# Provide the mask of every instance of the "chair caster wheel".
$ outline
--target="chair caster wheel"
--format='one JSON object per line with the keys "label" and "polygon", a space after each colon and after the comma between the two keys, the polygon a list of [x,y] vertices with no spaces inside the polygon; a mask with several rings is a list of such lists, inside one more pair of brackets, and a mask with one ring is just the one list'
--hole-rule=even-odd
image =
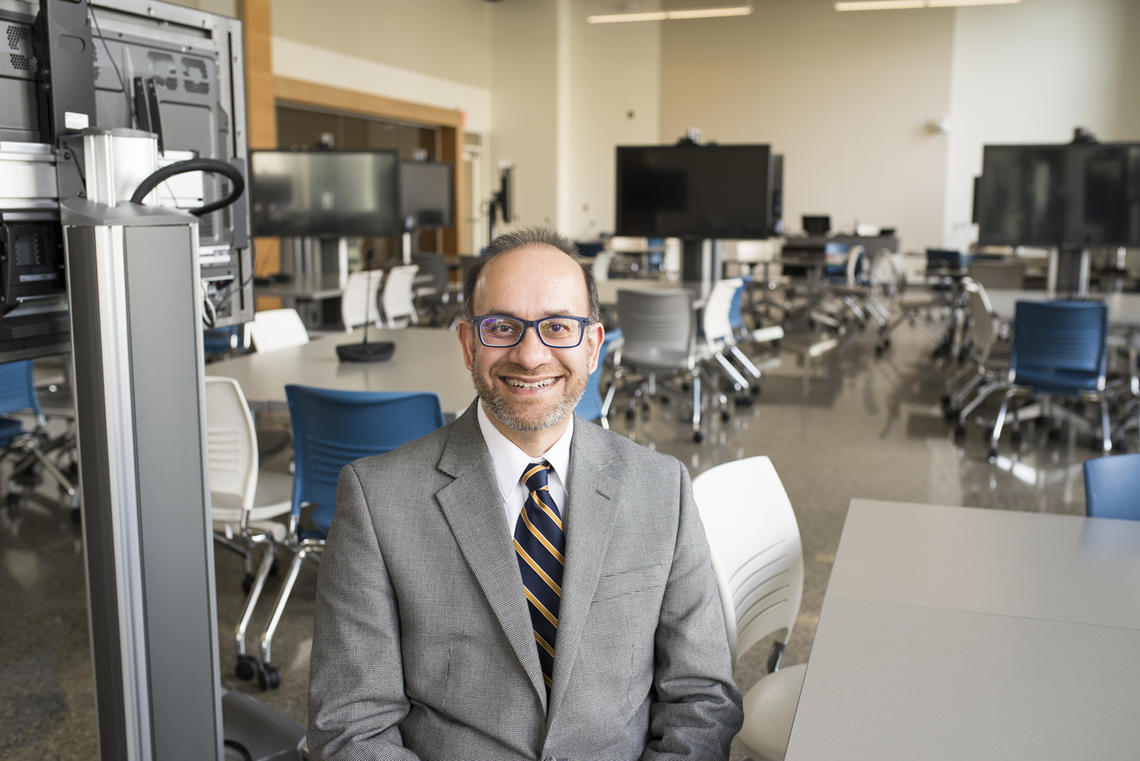
{"label": "chair caster wheel", "polygon": [[704,440],[704,435],[701,431],[697,431],[693,433],[693,441],[696,443],[700,443]]}
{"label": "chair caster wheel", "polygon": [[742,395],[735,397],[735,405],[739,407],[749,407],[753,405],[753,399],[748,396]]}
{"label": "chair caster wheel", "polygon": [[944,407],[944,415],[945,419],[952,421],[958,418],[961,411],[950,406]]}
{"label": "chair caster wheel", "polygon": [[264,664],[262,668],[257,671],[258,683],[261,689],[265,691],[278,688],[281,683],[281,675],[279,669],[269,664]]}
{"label": "chair caster wheel", "polygon": [[256,657],[246,654],[238,656],[234,672],[236,677],[244,681],[248,681],[257,676],[260,670],[260,665]]}
{"label": "chair caster wheel", "polygon": [[987,453],[987,461],[992,462],[996,461],[997,457],[997,448],[990,448]]}
{"label": "chair caster wheel", "polygon": [[753,396],[759,396],[761,393],[761,388],[758,384],[750,388],[750,394]]}
{"label": "chair caster wheel", "polygon": [[944,410],[949,410],[952,400],[951,395],[947,394],[941,397],[940,402]]}
{"label": "chair caster wheel", "polygon": [[81,511],[79,507],[74,507],[70,509],[70,517],[73,523],[77,524],[81,524],[82,520],[82,516]]}
{"label": "chair caster wheel", "polygon": [[242,588],[244,593],[248,596],[253,586],[254,579],[253,575],[248,573],[244,575],[242,582]]}
{"label": "chair caster wheel", "polygon": [[722,422],[728,422],[731,418],[731,414],[726,410],[720,413],[720,418]]}
{"label": "chair caster wheel", "polygon": [[627,421],[633,421],[635,417],[635,411],[631,409],[626,411],[625,417]]}
{"label": "chair caster wheel", "polygon": [[966,436],[966,429],[964,425],[960,424],[955,426],[953,434],[955,443],[962,443]]}

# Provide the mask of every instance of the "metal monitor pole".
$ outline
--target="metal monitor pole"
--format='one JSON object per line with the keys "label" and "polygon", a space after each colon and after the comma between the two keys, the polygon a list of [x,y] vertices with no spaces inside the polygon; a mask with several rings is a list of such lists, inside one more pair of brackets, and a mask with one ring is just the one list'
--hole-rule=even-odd
{"label": "metal monitor pole", "polygon": [[217,625],[214,600],[212,531],[205,474],[203,358],[197,222],[194,217],[174,210],[119,204],[107,194],[124,185],[122,153],[133,160],[139,133],[115,132],[85,136],[88,199],[69,199],[60,203],[67,262],[84,533],[100,752],[105,761],[219,760],[223,757]]}

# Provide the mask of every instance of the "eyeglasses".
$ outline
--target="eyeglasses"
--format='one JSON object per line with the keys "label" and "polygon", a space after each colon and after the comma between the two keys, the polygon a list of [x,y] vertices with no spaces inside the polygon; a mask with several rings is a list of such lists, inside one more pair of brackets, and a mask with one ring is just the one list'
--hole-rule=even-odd
{"label": "eyeglasses", "polygon": [[538,320],[524,320],[508,315],[484,315],[470,319],[482,344],[492,348],[508,348],[519,344],[524,336],[527,328],[533,328],[543,344],[551,348],[565,349],[574,348],[580,344],[585,333],[585,327],[591,323],[589,318],[557,315]]}

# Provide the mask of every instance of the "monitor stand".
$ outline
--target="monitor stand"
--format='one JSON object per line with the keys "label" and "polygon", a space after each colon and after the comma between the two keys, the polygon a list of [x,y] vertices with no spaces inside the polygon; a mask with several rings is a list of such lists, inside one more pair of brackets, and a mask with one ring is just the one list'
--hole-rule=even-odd
{"label": "monitor stand", "polygon": [[1088,297],[1090,277],[1090,252],[1088,248],[1080,249],[1061,247],[1050,252],[1047,289],[1055,294],[1084,299]]}
{"label": "monitor stand", "polygon": [[686,283],[699,285],[701,294],[707,294],[722,272],[723,246],[719,240],[703,238],[683,238],[682,243],[682,280]]}

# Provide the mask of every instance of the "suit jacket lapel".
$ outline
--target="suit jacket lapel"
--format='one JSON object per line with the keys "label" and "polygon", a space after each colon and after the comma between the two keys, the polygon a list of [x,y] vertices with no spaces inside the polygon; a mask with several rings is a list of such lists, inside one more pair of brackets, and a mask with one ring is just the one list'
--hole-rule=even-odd
{"label": "suit jacket lapel", "polygon": [[553,686],[548,714],[548,728],[566,690],[570,673],[606,556],[620,494],[620,482],[612,475],[611,460],[602,429],[577,417],[571,447],[570,471],[567,485],[568,499],[566,535],[566,555],[553,676]]}
{"label": "suit jacket lapel", "polygon": [[435,494],[457,543],[517,656],[524,667],[541,701],[545,704],[546,694],[531,623],[511,536],[505,524],[500,492],[494,480],[491,459],[479,429],[474,404],[455,423],[437,466],[456,479]]}

